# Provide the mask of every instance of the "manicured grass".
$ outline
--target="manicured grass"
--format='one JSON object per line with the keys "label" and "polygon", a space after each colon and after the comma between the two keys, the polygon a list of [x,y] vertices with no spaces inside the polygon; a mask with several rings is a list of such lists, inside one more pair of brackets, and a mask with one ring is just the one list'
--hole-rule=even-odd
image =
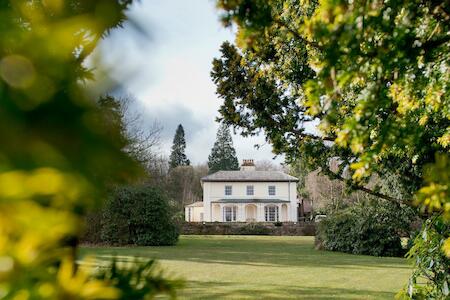
{"label": "manicured grass", "polygon": [[313,250],[313,237],[228,236],[182,236],[177,246],[171,247],[156,247],[98,248],[85,247],[81,249],[81,255],[96,255],[100,264],[114,255],[120,260],[133,260],[133,257],[158,259],[161,265],[171,276],[184,278],[187,284],[185,289],[180,292],[180,299],[392,299],[396,292],[406,283],[411,270],[406,260],[401,258],[380,258]]}

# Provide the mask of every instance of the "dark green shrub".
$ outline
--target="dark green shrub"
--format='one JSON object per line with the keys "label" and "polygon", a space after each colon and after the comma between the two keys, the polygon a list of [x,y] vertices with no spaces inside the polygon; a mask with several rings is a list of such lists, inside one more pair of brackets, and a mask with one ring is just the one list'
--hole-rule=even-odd
{"label": "dark green shrub", "polygon": [[279,222],[274,222],[274,226],[279,227],[280,227],[284,224],[283,223],[278,221]]}
{"label": "dark green shrub", "polygon": [[317,240],[316,245],[326,250],[346,252],[347,253],[371,255],[376,256],[402,256],[405,252],[401,243],[401,237],[408,229],[412,220],[412,214],[403,212],[408,209],[398,207],[396,204],[382,201],[367,201],[360,204],[356,204],[350,207],[328,215],[328,217],[320,222],[318,227]]}
{"label": "dark green shrub", "polygon": [[103,211],[102,240],[107,243],[124,245],[125,244],[132,244],[150,246],[173,245],[178,241],[179,229],[172,210],[165,195],[157,188],[145,186],[133,186],[131,187],[122,187],[115,190]]}

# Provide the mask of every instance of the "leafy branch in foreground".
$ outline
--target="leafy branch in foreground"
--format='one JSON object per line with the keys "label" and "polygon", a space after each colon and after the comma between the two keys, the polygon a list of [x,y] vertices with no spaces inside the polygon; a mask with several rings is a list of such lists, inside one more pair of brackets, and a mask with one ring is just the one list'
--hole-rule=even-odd
{"label": "leafy branch in foreground", "polygon": [[113,286],[122,292],[118,299],[124,299],[122,300],[133,299],[139,300],[142,299],[152,299],[159,294],[168,294],[172,300],[176,298],[176,289],[183,287],[183,282],[179,280],[167,280],[163,274],[156,269],[156,264],[154,260],[143,262],[136,259],[132,262],[118,262],[117,258],[114,258],[111,264],[106,267],[102,267],[95,277],[101,281],[108,282]]}
{"label": "leafy branch in foreground", "polygon": [[122,182],[131,180],[143,170],[124,152],[125,140],[118,128],[109,126],[105,121],[105,115],[94,100],[89,98],[81,83],[93,77],[83,61],[97,45],[98,41],[125,20],[125,12],[131,0],[114,0],[108,1],[86,0],[45,1],[8,0],[0,2],[0,97],[1,101],[0,118],[0,152],[0,298],[11,299],[113,299],[126,293],[107,282],[92,277],[75,265],[78,239],[84,224],[83,215],[102,204],[107,186],[113,182]]}

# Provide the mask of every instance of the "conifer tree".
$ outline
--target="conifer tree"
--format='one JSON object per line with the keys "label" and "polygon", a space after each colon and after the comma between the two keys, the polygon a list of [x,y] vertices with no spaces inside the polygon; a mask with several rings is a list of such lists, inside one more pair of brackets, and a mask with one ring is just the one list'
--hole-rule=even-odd
{"label": "conifer tree", "polygon": [[175,167],[182,166],[186,166],[190,165],[190,162],[185,153],[186,143],[185,139],[185,135],[183,127],[181,124],[179,124],[176,131],[173,141],[172,150],[170,156],[169,165],[170,169],[177,168]]}
{"label": "conifer tree", "polygon": [[239,170],[239,165],[238,160],[236,156],[236,152],[234,148],[229,126],[222,124],[219,128],[217,134],[216,140],[210,154],[208,158],[208,162],[209,172],[213,173],[220,170]]}

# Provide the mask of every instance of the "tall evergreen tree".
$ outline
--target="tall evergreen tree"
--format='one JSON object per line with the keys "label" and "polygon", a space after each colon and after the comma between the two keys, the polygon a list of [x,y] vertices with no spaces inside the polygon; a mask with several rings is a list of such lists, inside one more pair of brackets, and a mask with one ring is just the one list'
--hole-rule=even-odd
{"label": "tall evergreen tree", "polygon": [[185,135],[183,127],[181,124],[179,124],[176,131],[173,141],[172,149],[170,157],[169,164],[170,169],[172,169],[179,166],[186,166],[190,165],[190,162],[185,153],[186,143],[185,139]]}
{"label": "tall evergreen tree", "polygon": [[239,170],[239,165],[238,160],[236,156],[236,152],[234,148],[229,126],[222,124],[219,128],[217,134],[216,140],[210,154],[208,158],[208,162],[209,172],[212,173],[221,170]]}

